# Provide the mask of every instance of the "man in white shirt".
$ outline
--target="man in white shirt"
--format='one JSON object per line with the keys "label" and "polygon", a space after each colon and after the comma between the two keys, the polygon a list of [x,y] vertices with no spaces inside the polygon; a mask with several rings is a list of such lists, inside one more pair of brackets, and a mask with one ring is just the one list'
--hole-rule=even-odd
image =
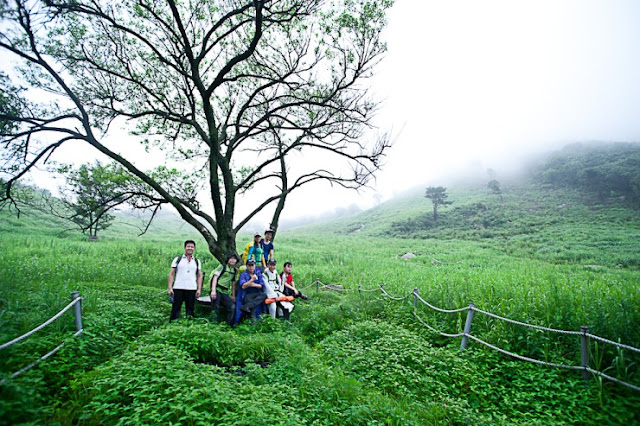
{"label": "man in white shirt", "polygon": [[193,256],[196,244],[193,240],[187,240],[184,244],[185,254],[177,257],[173,260],[168,278],[168,294],[173,297],[173,304],[170,317],[170,322],[175,319],[179,318],[183,300],[185,303],[187,316],[194,316],[195,299],[200,296],[202,280],[201,266],[199,260]]}

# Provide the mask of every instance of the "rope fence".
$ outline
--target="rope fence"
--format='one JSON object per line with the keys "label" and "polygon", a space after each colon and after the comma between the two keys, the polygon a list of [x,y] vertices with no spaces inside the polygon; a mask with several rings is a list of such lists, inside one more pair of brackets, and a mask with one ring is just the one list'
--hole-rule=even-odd
{"label": "rope fence", "polygon": [[[386,291],[383,285],[370,289],[363,289],[359,283],[357,289],[359,293],[369,293],[380,292],[382,296],[395,301],[404,301],[413,295],[413,316],[425,327],[436,334],[449,338],[457,338],[462,337],[461,349],[466,349],[468,338],[498,352],[522,361],[557,368],[582,371],[584,379],[588,379],[591,374],[635,390],[640,391],[639,387],[606,374],[589,366],[589,339],[634,352],[640,353],[640,349],[601,337],[588,332],[588,327],[582,326],[580,331],[563,330],[526,323],[508,318],[476,308],[474,304],[456,309],[445,309],[432,305],[419,295],[419,290],[415,288],[403,296],[393,296]],[[474,311],[498,320],[521,326],[559,334],[580,336],[581,344],[581,366],[552,363],[520,355],[498,347],[471,334],[471,329]],[[5,349],[31,336],[53,322],[69,310],[73,308],[76,332],[69,338],[55,348],[32,363],[10,375],[8,379],[12,379],[29,370],[56,353],[70,340],[82,334],[84,330],[82,324],[82,298],[77,290],[72,295],[72,301],[54,316],[32,330],[10,341],[0,345],[0,350]],[[426,323],[417,313],[418,302],[437,312],[444,313],[458,313],[467,311],[467,316],[463,332],[451,334],[440,331]],[[340,286],[332,286],[323,284],[319,278],[307,286],[299,289],[301,291],[315,286],[316,291],[323,289],[343,292],[348,291],[355,291],[356,289],[346,289]],[[2,379],[0,385],[4,384],[7,379]]]}
{"label": "rope fence", "polygon": [[[580,331],[564,330],[541,326],[518,321],[476,308],[474,304],[456,309],[445,309],[432,305],[421,297],[417,288],[413,289],[404,296],[392,296],[385,290],[383,285],[370,289],[363,289],[359,283],[357,289],[358,293],[369,293],[380,292],[382,296],[395,301],[404,301],[411,296],[413,296],[414,317],[424,326],[431,331],[444,337],[453,338],[462,337],[461,349],[467,349],[468,338],[496,351],[519,360],[551,367],[578,371],[582,371],[583,378],[589,379],[592,374],[640,392],[640,387],[608,375],[589,366],[589,339],[638,353],[640,353],[640,349],[620,343],[589,333],[587,326],[582,326]],[[581,365],[571,365],[552,363],[520,355],[498,347],[471,334],[471,328],[473,320],[474,311],[498,320],[533,329],[559,334],[580,336],[581,350]],[[457,313],[467,311],[467,316],[463,332],[454,334],[445,333],[436,329],[425,322],[417,313],[418,302],[437,312],[446,313]],[[316,289],[319,289],[320,279],[313,283],[317,285]]]}
{"label": "rope fence", "polygon": [[[583,333],[576,331],[571,331],[555,329],[536,325],[526,323],[503,317],[489,312],[474,308],[474,311],[481,313],[490,317],[514,324],[544,331],[552,332],[561,334],[576,335],[580,335]],[[465,310],[468,308],[462,308]]]}
{"label": "rope fence", "polygon": [[[25,339],[50,324],[61,316],[70,309],[73,308],[76,331],[71,338],[74,338],[82,334],[84,330],[82,324],[82,308],[81,306],[82,298],[77,290],[72,293],[72,301],[58,313],[42,324],[30,331],[4,344],[0,345],[0,350],[7,348]],[[11,374],[8,378],[12,379],[29,370],[37,365],[57,352],[71,339],[67,339],[55,348],[32,363],[21,369]],[[0,385],[4,384],[7,379],[0,380]]]}

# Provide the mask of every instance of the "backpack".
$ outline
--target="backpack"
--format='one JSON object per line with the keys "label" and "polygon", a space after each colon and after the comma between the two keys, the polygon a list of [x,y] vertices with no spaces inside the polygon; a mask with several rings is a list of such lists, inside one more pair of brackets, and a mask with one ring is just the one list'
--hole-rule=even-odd
{"label": "backpack", "polygon": [[[183,255],[177,256],[179,257],[174,258],[174,262],[176,262],[175,273],[177,277],[177,274],[179,263]],[[202,270],[201,267],[200,262],[194,255],[193,257],[196,262],[197,267],[196,270],[196,278],[197,276],[197,272],[198,270]],[[203,280],[204,278],[204,272],[202,272]]]}
{"label": "backpack", "polygon": [[242,262],[246,264],[249,252],[254,243],[252,242],[246,244],[242,255]]}
{"label": "backpack", "polygon": [[[235,267],[233,272],[232,283],[238,282],[237,281],[237,275],[238,271]],[[226,270],[227,264],[225,263],[219,276],[221,277],[225,272]],[[210,289],[212,289],[213,281],[215,274],[212,274],[210,281]],[[218,284],[218,287],[222,288],[224,290],[228,290],[227,288]]]}
{"label": "backpack", "polygon": [[292,296],[296,293],[284,284],[286,282],[285,277],[285,275],[284,270],[280,275],[281,280],[283,284],[284,290],[283,294],[284,293],[287,296]]}

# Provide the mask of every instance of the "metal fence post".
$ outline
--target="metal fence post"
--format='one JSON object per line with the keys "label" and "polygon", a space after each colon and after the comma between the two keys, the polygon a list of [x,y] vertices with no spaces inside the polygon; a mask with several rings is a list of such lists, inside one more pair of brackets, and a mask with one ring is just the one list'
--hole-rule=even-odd
{"label": "metal fence post", "polygon": [[[76,331],[79,331],[83,329],[82,320],[82,308],[81,304],[82,302],[80,299],[73,307],[73,314],[74,312]],[[72,301],[77,299],[80,297],[78,291],[73,291],[72,294]]]}
{"label": "metal fence post", "polygon": [[471,333],[470,332],[473,318],[473,314],[475,305],[471,303],[468,310],[467,315],[464,331],[465,335],[462,338],[461,345],[460,349],[466,349],[468,340],[467,334]]}
{"label": "metal fence post", "polygon": [[316,285],[316,291],[319,291],[320,283],[320,282],[319,278],[317,278],[315,283]]}
{"label": "metal fence post", "polygon": [[581,326],[581,337],[580,335],[581,343],[581,364],[584,369],[582,372],[583,379],[588,380],[590,376],[588,371],[585,369],[589,368],[589,351],[588,338],[586,334],[588,333],[589,327],[585,326]]}
{"label": "metal fence post", "polygon": [[417,309],[418,294],[419,290],[418,288],[414,288],[413,293],[413,304],[414,310]]}

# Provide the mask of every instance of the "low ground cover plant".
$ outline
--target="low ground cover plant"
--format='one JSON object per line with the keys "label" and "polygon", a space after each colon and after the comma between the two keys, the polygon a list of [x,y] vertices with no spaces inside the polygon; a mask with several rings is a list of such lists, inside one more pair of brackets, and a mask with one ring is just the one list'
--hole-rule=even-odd
{"label": "low ground cover plant", "polygon": [[[494,424],[603,423],[628,424],[639,422],[640,395],[619,385],[595,379],[585,382],[580,374],[518,362],[474,343],[461,353],[459,339],[448,339],[430,332],[415,319],[411,295],[398,302],[382,297],[380,292],[360,293],[357,288],[376,289],[381,285],[393,296],[403,297],[416,287],[422,298],[442,308],[458,308],[473,303],[479,308],[520,321],[567,330],[586,325],[595,334],[636,347],[640,346],[640,305],[637,220],[626,210],[584,209],[576,204],[575,210],[561,209],[564,218],[537,216],[536,209],[513,222],[535,227],[535,232],[480,235],[479,231],[451,230],[433,238],[393,238],[379,231],[390,223],[349,235],[332,228],[280,232],[276,252],[278,262],[293,261],[296,284],[311,296],[308,301],[297,303],[290,323],[268,320],[233,328],[214,322],[207,306],[197,309],[197,318],[170,323],[166,286],[169,263],[182,249],[173,229],[168,239],[159,234],[135,241],[109,232],[95,244],[66,233],[62,238],[50,222],[40,226],[11,228],[0,224],[0,338],[3,343],[37,326],[68,304],[75,289],[83,298],[84,336],[69,340],[75,329],[70,312],[36,335],[4,351],[0,360],[1,379],[67,340],[63,350],[26,373],[0,385],[0,424],[171,424],[244,424],[248,422],[284,424]],[[472,333],[504,349],[541,360],[579,365],[579,340],[574,336],[559,336],[504,323],[478,314],[474,319]],[[592,366],[631,383],[640,384],[638,355],[591,342]],[[437,314],[418,304],[417,314],[436,329],[451,333],[461,332],[467,313]],[[197,252],[208,275],[217,264],[209,254]],[[342,285],[344,292],[315,290],[323,284]],[[476,205],[486,201],[471,199],[479,215],[488,214]],[[401,258],[407,251],[416,255],[410,260]],[[531,204],[540,200],[529,194]]]}

